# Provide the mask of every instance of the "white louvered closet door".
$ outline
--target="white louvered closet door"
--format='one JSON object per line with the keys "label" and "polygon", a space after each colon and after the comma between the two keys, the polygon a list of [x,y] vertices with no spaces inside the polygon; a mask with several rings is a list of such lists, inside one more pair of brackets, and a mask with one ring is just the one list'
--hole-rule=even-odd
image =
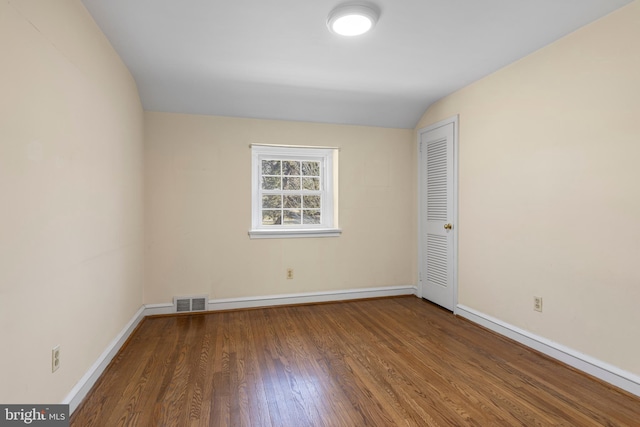
{"label": "white louvered closet door", "polygon": [[420,134],[421,196],[421,271],[422,293],[423,297],[443,307],[453,311],[455,302],[453,245],[454,245],[454,213],[453,194],[454,122],[443,125],[432,129],[428,129]]}

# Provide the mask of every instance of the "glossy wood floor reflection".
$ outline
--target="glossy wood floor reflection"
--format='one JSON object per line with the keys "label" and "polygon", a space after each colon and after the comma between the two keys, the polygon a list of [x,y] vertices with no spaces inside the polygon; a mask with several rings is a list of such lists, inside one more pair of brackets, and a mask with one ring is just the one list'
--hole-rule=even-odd
{"label": "glossy wood floor reflection", "polygon": [[71,426],[285,426],[560,426],[640,426],[640,400],[608,386],[475,325],[418,298],[407,297],[214,313],[204,315],[146,318],[72,417]]}

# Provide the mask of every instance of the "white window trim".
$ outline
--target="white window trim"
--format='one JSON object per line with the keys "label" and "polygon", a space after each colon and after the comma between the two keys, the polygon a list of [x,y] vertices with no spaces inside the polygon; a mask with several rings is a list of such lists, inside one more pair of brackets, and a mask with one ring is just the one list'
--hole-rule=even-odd
{"label": "white window trim", "polygon": [[[337,237],[341,232],[337,225],[338,218],[337,211],[337,148],[319,147],[284,146],[252,144],[252,226],[248,233],[251,239],[270,238],[296,238]],[[322,212],[323,224],[313,225],[308,224],[267,226],[262,225],[261,202],[261,160],[269,158],[308,159],[316,159],[322,162],[321,177],[323,185],[323,193]]]}

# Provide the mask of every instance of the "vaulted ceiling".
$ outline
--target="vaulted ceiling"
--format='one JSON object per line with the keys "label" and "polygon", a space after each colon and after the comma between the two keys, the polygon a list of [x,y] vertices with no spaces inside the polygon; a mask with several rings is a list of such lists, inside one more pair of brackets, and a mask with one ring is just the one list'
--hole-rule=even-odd
{"label": "vaulted ceiling", "polygon": [[441,98],[544,46],[630,2],[624,0],[372,0],[381,10],[380,19],[372,32],[360,37],[344,38],[328,32],[326,25],[327,14],[341,2],[333,0],[83,0],[84,4],[134,75],[145,110],[405,128],[413,128],[429,105]]}

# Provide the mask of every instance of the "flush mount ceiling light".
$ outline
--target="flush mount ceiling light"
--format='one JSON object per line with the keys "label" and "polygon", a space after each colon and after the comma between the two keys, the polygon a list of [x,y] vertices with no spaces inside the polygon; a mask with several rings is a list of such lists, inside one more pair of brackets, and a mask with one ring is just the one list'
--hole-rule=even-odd
{"label": "flush mount ceiling light", "polygon": [[331,11],[327,20],[327,26],[334,33],[345,36],[355,36],[363,34],[369,31],[375,24],[379,17],[379,11],[374,5],[354,4],[344,4],[338,6]]}

